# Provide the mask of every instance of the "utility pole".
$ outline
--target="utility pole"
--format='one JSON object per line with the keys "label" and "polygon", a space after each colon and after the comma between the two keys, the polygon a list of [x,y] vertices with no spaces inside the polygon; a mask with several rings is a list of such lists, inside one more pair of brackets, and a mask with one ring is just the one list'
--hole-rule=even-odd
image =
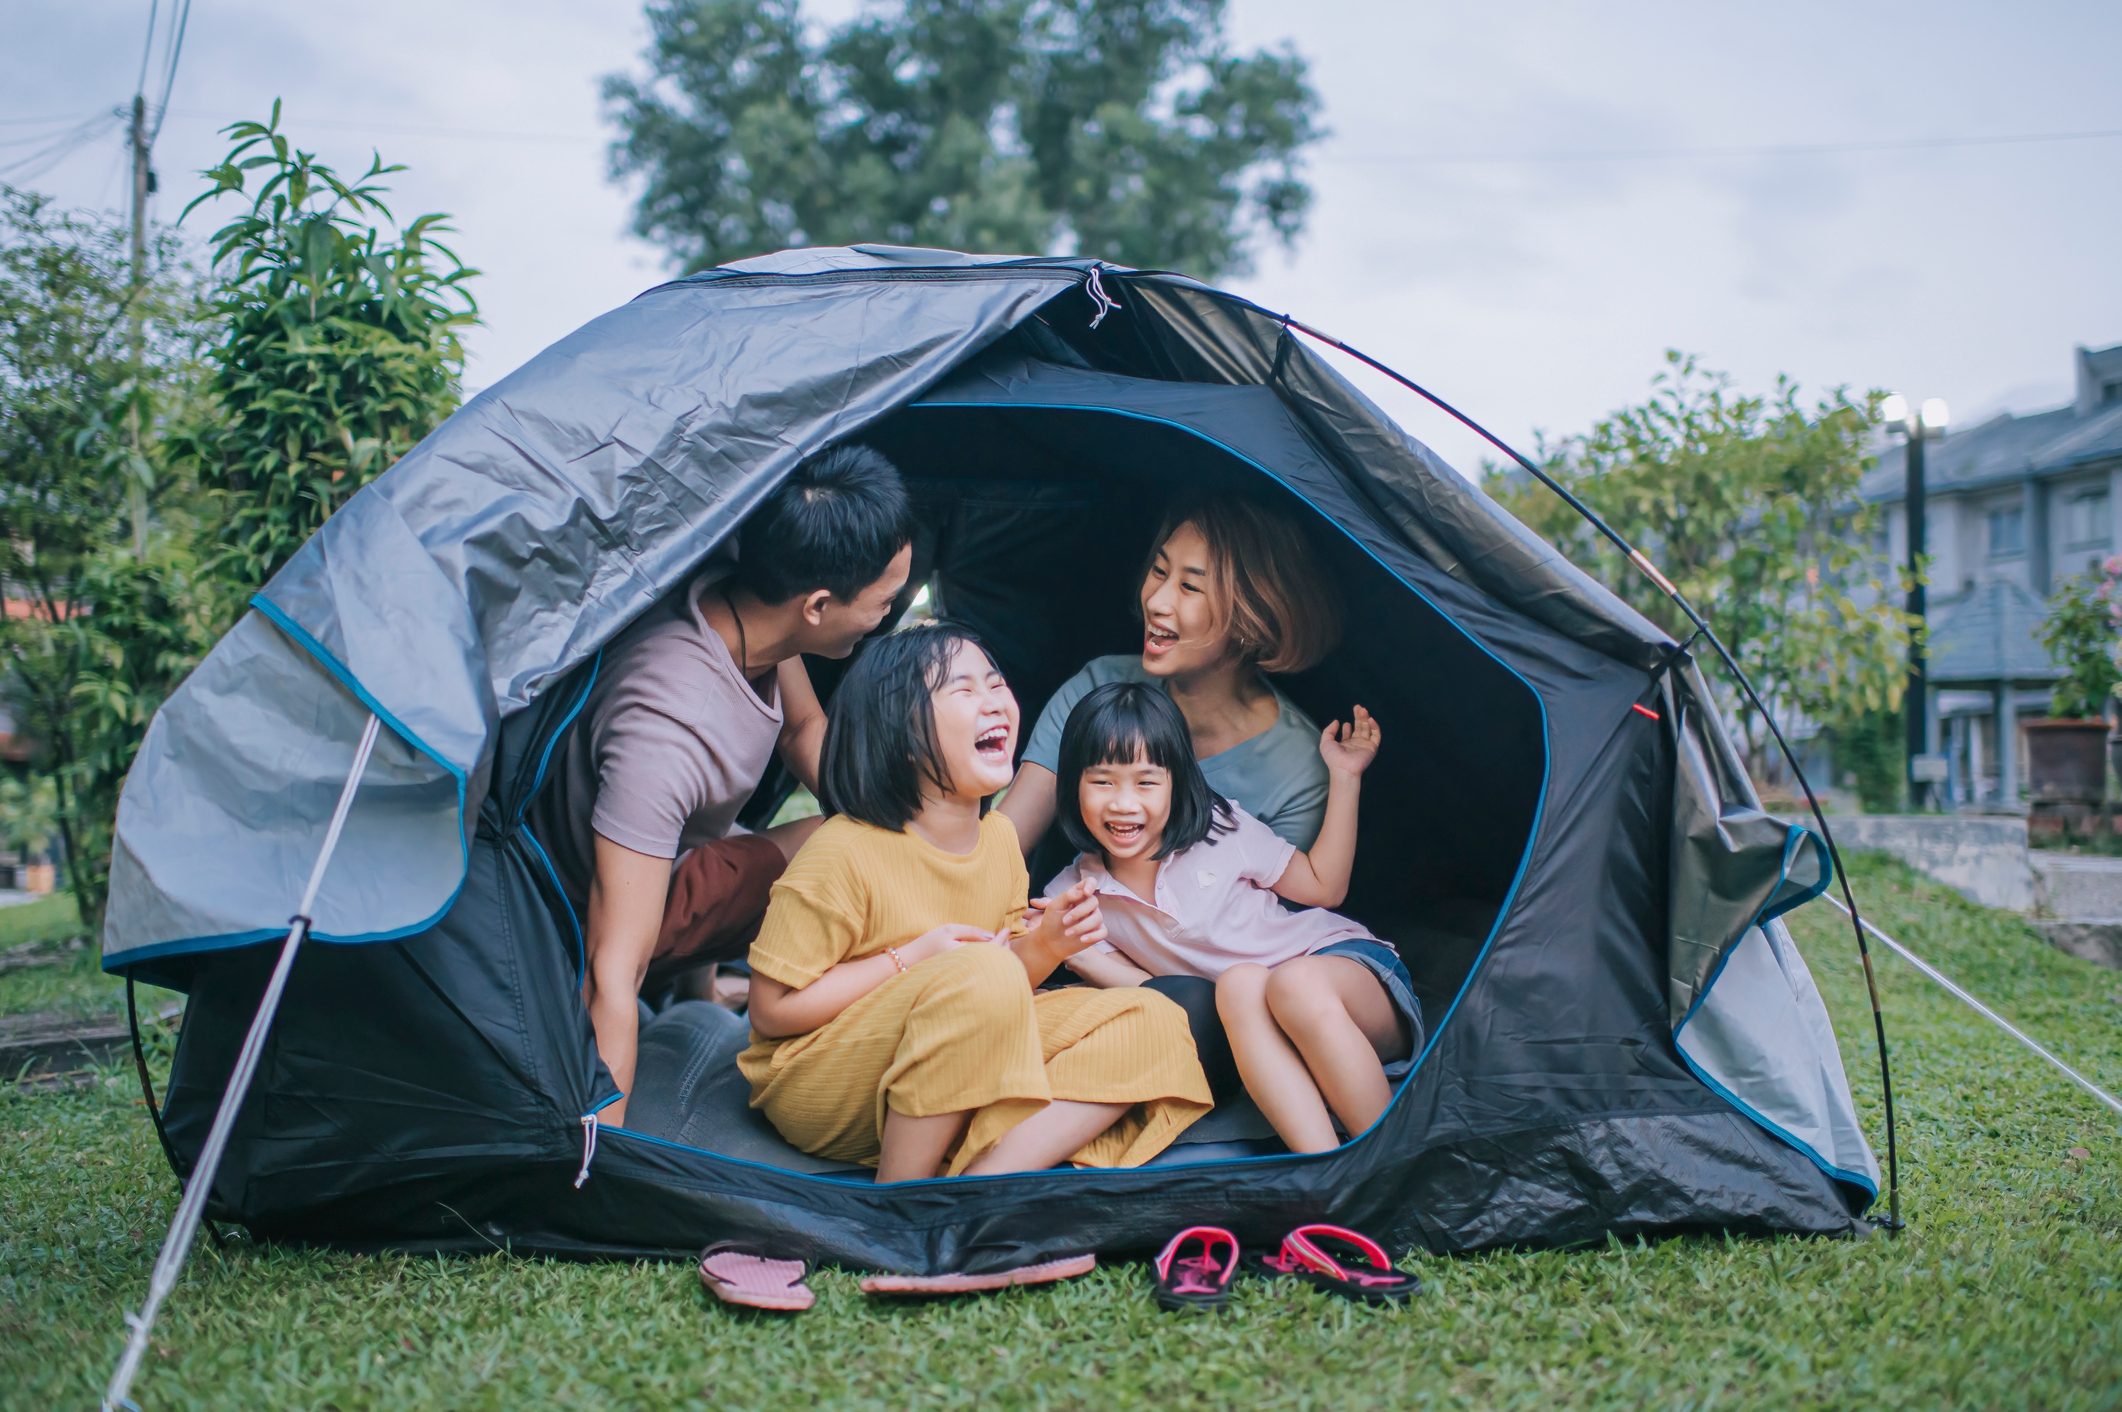
{"label": "utility pole", "polygon": [[[1898,393],[1887,396],[1881,404],[1881,416],[1887,433],[1906,439],[1905,492],[1909,584],[1905,609],[1910,617],[1909,668],[1903,706],[1906,725],[1907,774],[1911,807],[1921,811],[1934,801],[1934,785],[1943,778],[1943,760],[1930,754],[1931,719],[1924,638],[1927,601],[1925,582],[1927,495],[1924,455],[1926,441],[1944,436],[1950,419],[1947,404],[1941,399],[1927,399],[1919,409]],[[2009,750],[2011,738],[2008,724],[1999,738]]]}
{"label": "utility pole", "polygon": [[132,393],[128,400],[127,424],[132,458],[127,467],[129,511],[136,557],[145,557],[147,536],[146,488],[138,471],[143,458],[143,427],[141,423],[141,387],[144,374],[144,315],[142,306],[146,277],[146,247],[147,201],[155,185],[150,165],[144,93],[136,93],[132,105],[129,137],[132,157],[131,278],[128,306],[131,339]]}
{"label": "utility pole", "polygon": [[1926,628],[1927,490],[1924,459],[1924,437],[1919,426],[1906,434],[1906,497],[1908,581],[1906,611],[1910,618],[1907,683],[1904,698],[1907,758],[1909,763],[1911,808],[1921,811],[1930,801],[1930,787],[1918,764],[1929,752],[1930,721],[1926,655],[1923,641]]}

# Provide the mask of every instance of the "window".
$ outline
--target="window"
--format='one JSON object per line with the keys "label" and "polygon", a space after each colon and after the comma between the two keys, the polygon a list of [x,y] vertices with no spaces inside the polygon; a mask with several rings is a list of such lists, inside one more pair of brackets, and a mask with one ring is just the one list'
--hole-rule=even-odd
{"label": "window", "polygon": [[2066,501],[2064,521],[2065,543],[2070,548],[2103,546],[2109,543],[2111,535],[2110,502],[2108,491],[2104,488],[2075,495]]}
{"label": "window", "polygon": [[2025,520],[2023,506],[2013,506],[1989,510],[1987,515],[1988,557],[1994,559],[2022,556],[2025,552]]}

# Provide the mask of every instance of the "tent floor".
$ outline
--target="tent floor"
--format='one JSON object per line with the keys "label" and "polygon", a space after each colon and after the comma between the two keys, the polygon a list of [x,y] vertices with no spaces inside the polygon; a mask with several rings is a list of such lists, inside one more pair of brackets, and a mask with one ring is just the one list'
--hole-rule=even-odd
{"label": "tent floor", "polygon": [[[703,1000],[672,1004],[646,1024],[640,1034],[634,1096],[628,1104],[628,1127],[644,1134],[716,1154],[804,1173],[867,1176],[870,1169],[851,1167],[805,1154],[784,1141],[763,1115],[749,1107],[749,1087],[736,1065],[737,1055],[749,1044],[749,1027],[741,1017]],[[1286,1150],[1253,1103],[1243,1099],[1223,1104],[1192,1127],[1151,1165],[1280,1153]]]}
{"label": "tent floor", "polygon": [[[746,1020],[707,1001],[676,1002],[650,1017],[645,1006],[637,1059],[635,1093],[628,1105],[628,1127],[636,1132],[715,1154],[808,1174],[867,1176],[870,1170],[820,1159],[793,1148],[749,1102],[749,1087],[735,1063],[750,1038]],[[1410,964],[1427,1028],[1439,1024],[1471,967],[1495,911],[1492,903],[1444,898],[1425,904],[1422,923],[1410,921],[1380,929],[1394,940]],[[1165,1165],[1279,1154],[1287,1150],[1253,1102],[1242,1097],[1220,1104],[1148,1165]]]}

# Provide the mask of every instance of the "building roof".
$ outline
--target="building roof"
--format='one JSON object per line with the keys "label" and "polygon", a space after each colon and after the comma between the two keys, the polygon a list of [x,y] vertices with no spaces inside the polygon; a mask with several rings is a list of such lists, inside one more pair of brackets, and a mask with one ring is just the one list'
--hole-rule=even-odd
{"label": "building roof", "polygon": [[[1930,493],[1960,491],[2059,474],[2103,461],[2122,460],[2122,404],[2114,404],[2082,417],[2070,406],[2024,416],[2005,415],[1926,443],[1925,478]],[[1898,440],[1880,452],[1876,465],[1865,475],[1859,491],[1863,499],[1875,503],[1899,502],[1905,493],[1905,443]]]}
{"label": "building roof", "polygon": [[2047,610],[2044,601],[2014,581],[1997,580],[1978,584],[1956,598],[1933,608],[1929,615],[1928,676],[1932,684],[1965,686],[2003,682],[2051,682],[2061,678],[2039,636]]}

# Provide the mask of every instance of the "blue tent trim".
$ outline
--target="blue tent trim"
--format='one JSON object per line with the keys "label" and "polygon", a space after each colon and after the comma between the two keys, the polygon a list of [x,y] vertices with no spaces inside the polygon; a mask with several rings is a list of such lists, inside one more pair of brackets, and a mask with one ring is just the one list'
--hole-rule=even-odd
{"label": "blue tent trim", "polygon": [[[1675,1049],[1685,1066],[1707,1087],[1744,1116],[1801,1153],[1826,1175],[1865,1191],[1872,1202],[1877,1200],[1878,1188],[1873,1177],[1836,1166],[1808,1144],[1739,1098],[1702,1068],[1687,1051],[1681,1035],[1710,994],[1747,933],[1822,895],[1832,883],[1833,875],[1824,841],[1804,826],[1791,825],[1776,886],[1770,900],[1725,951],[1687,1012],[1672,1033]],[[1796,851],[1801,843],[1811,843],[1820,869],[1819,880],[1780,905],[1772,900],[1789,876]]]}
{"label": "blue tent trim", "polygon": [[[444,904],[428,917],[404,927],[354,934],[311,931],[310,939],[340,945],[369,944],[401,940],[432,928],[451,910],[460,895],[470,868],[469,839],[464,825],[468,783],[467,772],[422,740],[376,700],[335,656],[260,591],[252,596],[250,605],[322,664],[338,681],[402,739],[443,768],[455,782],[457,798],[456,812],[460,845],[460,870],[457,884]],[[135,948],[104,962],[103,970],[115,974],[142,963],[268,942],[285,937],[287,928],[262,928],[248,931],[179,939]]]}

